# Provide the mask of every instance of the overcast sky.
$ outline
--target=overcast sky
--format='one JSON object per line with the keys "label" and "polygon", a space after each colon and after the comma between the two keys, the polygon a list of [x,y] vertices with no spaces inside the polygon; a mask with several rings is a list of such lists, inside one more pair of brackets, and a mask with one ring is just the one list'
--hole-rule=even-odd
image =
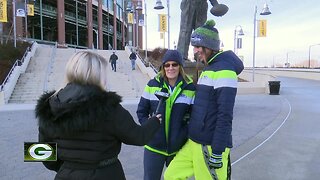
{"label": "overcast sky", "polygon": [[[287,54],[289,63],[294,64],[307,63],[309,55],[309,45],[320,44],[320,0],[297,0],[293,2],[292,0],[271,0],[265,1],[261,0],[218,0],[219,3],[226,4],[229,8],[228,13],[222,17],[215,17],[208,12],[208,19],[214,19],[216,22],[216,27],[219,31],[220,37],[224,45],[223,50],[233,50],[234,44],[234,31],[236,26],[240,25],[244,32],[242,49],[238,49],[238,55],[243,56],[244,60],[245,66],[252,67],[253,39],[253,28],[254,8],[257,4],[257,19],[267,19],[267,37],[260,37],[256,38],[256,66],[270,66],[274,63],[276,65],[283,65],[287,60]],[[156,0],[146,0],[147,6],[148,50],[157,47],[163,47],[164,41],[160,39],[158,14],[167,14],[167,0],[161,0],[165,9],[161,10],[153,10]],[[180,20],[180,0],[170,0],[170,48],[174,48],[174,42],[177,43],[179,34]],[[311,47],[311,58],[320,62],[320,45],[316,45]],[[260,13],[265,2],[267,3],[272,14],[267,16],[261,16]],[[209,2],[209,9],[212,7]]]}

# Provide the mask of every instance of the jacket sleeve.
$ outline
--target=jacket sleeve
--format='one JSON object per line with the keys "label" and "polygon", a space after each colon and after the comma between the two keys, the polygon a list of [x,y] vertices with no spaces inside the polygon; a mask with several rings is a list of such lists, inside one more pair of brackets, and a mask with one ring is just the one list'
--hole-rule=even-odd
{"label": "jacket sleeve", "polygon": [[[58,161],[44,161],[42,162],[45,167],[50,170],[52,170],[56,172],[58,171],[63,163],[64,162],[59,159],[56,160]],[[45,135],[45,131],[39,127],[39,134],[38,136],[39,142],[52,142],[54,141]],[[57,153],[59,153],[58,151]]]}
{"label": "jacket sleeve", "polygon": [[116,136],[120,139],[123,143],[131,145],[144,145],[148,143],[153,137],[153,136],[157,131],[160,126],[160,122],[159,120],[155,118],[151,118],[149,119],[142,125],[141,126],[136,123],[130,113],[120,105],[119,106],[116,113],[118,117],[115,118],[114,123]]}
{"label": "jacket sleeve", "polygon": [[150,108],[151,108],[150,104],[150,100],[146,99],[143,97],[141,97],[138,105],[137,112],[137,116],[139,120],[140,124],[142,124],[143,125],[148,119],[150,115]]}
{"label": "jacket sleeve", "polygon": [[226,138],[230,137],[230,136],[232,129],[233,111],[235,100],[237,90],[236,88],[226,87],[222,87],[217,90],[217,106],[218,110],[216,126],[211,145],[212,145],[213,149],[212,152],[216,154],[221,154],[225,150],[228,139]]}

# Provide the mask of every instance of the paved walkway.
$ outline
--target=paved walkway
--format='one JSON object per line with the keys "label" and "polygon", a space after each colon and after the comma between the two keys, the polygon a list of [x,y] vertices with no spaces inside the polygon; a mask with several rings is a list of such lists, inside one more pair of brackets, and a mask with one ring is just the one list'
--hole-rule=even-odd
{"label": "paved walkway", "polygon": [[[0,162],[0,179],[53,179],[54,173],[44,168],[41,163],[30,163],[23,162],[23,142],[33,141],[37,141],[37,125],[33,110],[34,105],[21,105],[17,106],[13,105],[8,105],[0,108],[1,129],[0,136],[0,155],[2,159]],[[282,115],[282,111],[286,111],[286,107],[282,107],[283,101],[281,96],[257,95],[241,95],[237,97],[235,111],[234,128],[233,132],[234,136],[233,162],[243,155],[245,151],[237,153],[237,149],[240,149],[241,145],[245,144],[262,131],[264,131],[265,127],[273,123],[275,119]],[[133,180],[142,179],[143,175],[143,168],[142,164],[143,158],[143,149],[144,148],[124,145],[121,152],[120,157],[122,163],[128,180]],[[131,100],[129,101],[124,101],[123,104],[137,120],[135,113],[137,106],[137,100]],[[266,136],[270,133],[261,136]]]}
{"label": "paved walkway", "polygon": [[[238,95],[235,104],[233,127],[234,147],[231,153],[233,168],[233,180],[262,179],[286,179],[314,179],[320,176],[320,174],[317,168],[320,163],[320,159],[316,155],[319,150],[320,137],[319,133],[320,123],[317,121],[319,117],[318,109],[320,100],[319,81],[302,80],[298,80],[290,78],[285,78],[281,80],[281,95],[272,96],[267,94],[249,95]],[[21,179],[34,180],[53,179],[55,173],[44,168],[41,163],[27,163],[23,162],[23,142],[37,141],[37,124],[34,114],[34,104],[16,105],[14,103],[0,107],[0,154],[1,158],[0,165],[0,179],[11,180]],[[139,147],[123,145],[120,157],[122,163],[128,180],[138,180],[143,178],[143,147]],[[123,104],[137,120],[135,113],[137,106],[138,98],[132,98],[128,99],[124,98]],[[121,81],[115,84],[121,86]]]}

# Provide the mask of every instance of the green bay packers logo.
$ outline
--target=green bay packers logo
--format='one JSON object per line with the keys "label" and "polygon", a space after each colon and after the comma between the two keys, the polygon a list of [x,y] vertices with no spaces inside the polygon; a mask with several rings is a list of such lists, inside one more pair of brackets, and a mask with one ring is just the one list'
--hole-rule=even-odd
{"label": "green bay packers logo", "polygon": [[25,142],[24,145],[24,160],[25,162],[42,161],[57,161],[57,143],[45,143],[29,142]]}

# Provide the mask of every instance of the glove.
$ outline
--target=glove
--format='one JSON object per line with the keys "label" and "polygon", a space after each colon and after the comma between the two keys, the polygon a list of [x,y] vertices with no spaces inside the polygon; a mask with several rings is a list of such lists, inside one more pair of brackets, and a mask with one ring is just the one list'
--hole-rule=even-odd
{"label": "glove", "polygon": [[222,159],[222,155],[220,154],[221,155],[216,154],[212,154],[209,159],[209,166],[215,168],[213,169],[218,169],[222,167],[223,166]]}
{"label": "glove", "polygon": [[154,115],[148,119],[154,119],[158,120],[161,125],[162,120],[161,115],[162,114],[156,114],[158,115]]}

